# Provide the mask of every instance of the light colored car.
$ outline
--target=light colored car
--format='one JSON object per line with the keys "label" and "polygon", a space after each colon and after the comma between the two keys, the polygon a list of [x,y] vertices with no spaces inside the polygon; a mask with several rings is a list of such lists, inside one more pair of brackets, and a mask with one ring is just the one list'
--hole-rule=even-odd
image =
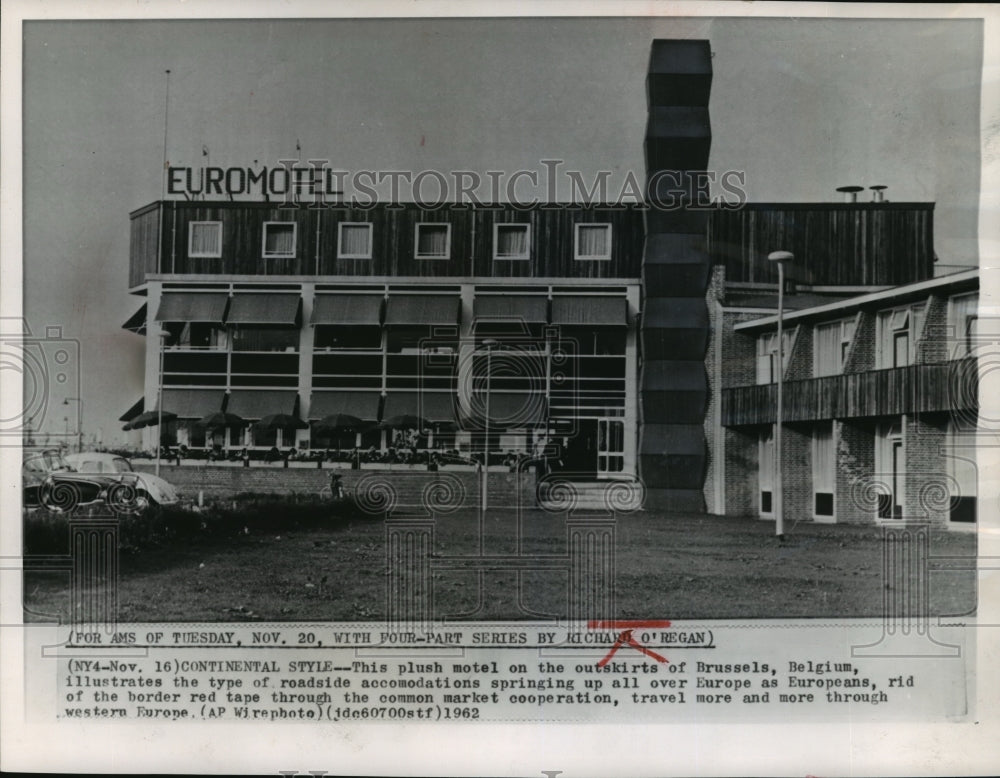
{"label": "light colored car", "polygon": [[91,452],[67,454],[64,459],[78,474],[111,476],[121,483],[131,484],[136,491],[136,502],[140,508],[149,505],[170,505],[178,502],[178,495],[175,487],[160,477],[150,474],[135,471],[128,460],[121,456],[109,453]]}

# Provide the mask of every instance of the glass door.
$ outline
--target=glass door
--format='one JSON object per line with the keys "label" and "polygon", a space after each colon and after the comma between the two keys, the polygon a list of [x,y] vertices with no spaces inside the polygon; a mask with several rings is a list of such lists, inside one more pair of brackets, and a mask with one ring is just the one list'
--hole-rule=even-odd
{"label": "glass door", "polygon": [[624,468],[624,422],[619,418],[603,418],[598,420],[597,453],[597,478],[613,478],[622,475]]}

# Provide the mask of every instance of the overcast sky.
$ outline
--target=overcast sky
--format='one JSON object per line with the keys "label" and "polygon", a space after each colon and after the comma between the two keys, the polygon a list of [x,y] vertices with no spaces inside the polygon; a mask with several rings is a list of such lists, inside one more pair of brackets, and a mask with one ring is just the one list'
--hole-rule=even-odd
{"label": "overcast sky", "polygon": [[[119,328],[143,301],[128,294],[129,212],[160,197],[164,131],[165,69],[171,70],[167,157],[173,165],[202,165],[206,146],[212,166],[274,165],[286,158],[319,158],[346,170],[540,170],[541,159],[559,159],[588,178],[609,169],[613,192],[630,170],[641,177],[646,113],[645,76],[653,38],[707,38],[713,49],[711,169],[744,171],[751,201],[826,201],[838,199],[836,186],[885,184],[891,201],[935,201],[935,246],[942,263],[975,265],[979,190],[979,101],[983,38],[979,21],[645,19],[371,20],[215,22],[28,22],[24,29],[24,313],[34,335],[58,324],[66,337],[80,339],[86,434],[102,429],[105,443],[125,440],[117,419],[141,394],[144,339]],[[53,386],[45,422],[51,431],[63,430],[62,388]]]}

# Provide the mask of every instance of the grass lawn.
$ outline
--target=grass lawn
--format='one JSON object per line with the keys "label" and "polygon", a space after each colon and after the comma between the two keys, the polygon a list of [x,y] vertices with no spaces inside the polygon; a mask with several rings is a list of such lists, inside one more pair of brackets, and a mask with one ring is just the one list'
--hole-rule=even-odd
{"label": "grass lawn", "polygon": [[[690,619],[880,617],[885,586],[882,576],[882,532],[879,528],[788,522],[786,542],[780,545],[773,535],[773,524],[745,518],[637,513],[620,516],[616,526],[615,604],[618,618]],[[311,528],[286,532],[257,530],[231,538],[175,545],[122,555],[118,590],[119,618],[122,622],[229,621],[368,621],[384,619],[387,577],[385,522],[377,519],[354,519],[334,528]],[[434,616],[486,620],[566,617],[567,573],[560,571],[461,571],[433,570]],[[24,580],[25,620],[70,619],[69,573],[26,572]],[[975,570],[935,569],[930,574],[930,610],[935,615],[969,614],[975,606]],[[535,510],[522,516],[522,554],[566,554],[565,517]],[[478,520],[476,513],[456,513],[436,520],[433,550],[440,555],[471,555],[479,550]],[[498,508],[487,515],[483,543],[487,554],[517,553],[516,513]],[[976,539],[973,533],[933,532],[930,545],[931,556],[974,558]],[[962,560],[952,560],[940,566],[975,567]]]}

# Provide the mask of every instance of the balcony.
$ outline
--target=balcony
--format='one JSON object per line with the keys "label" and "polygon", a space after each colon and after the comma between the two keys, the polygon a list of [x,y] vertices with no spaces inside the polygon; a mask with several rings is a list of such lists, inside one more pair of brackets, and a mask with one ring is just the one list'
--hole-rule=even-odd
{"label": "balcony", "polygon": [[[896,415],[907,413],[935,412],[977,408],[978,386],[977,362],[974,358],[942,363],[919,365],[795,381],[784,382],[783,417],[785,422],[797,422]],[[727,426],[767,424],[775,422],[777,386],[772,384],[723,389],[721,401],[722,425]]]}

